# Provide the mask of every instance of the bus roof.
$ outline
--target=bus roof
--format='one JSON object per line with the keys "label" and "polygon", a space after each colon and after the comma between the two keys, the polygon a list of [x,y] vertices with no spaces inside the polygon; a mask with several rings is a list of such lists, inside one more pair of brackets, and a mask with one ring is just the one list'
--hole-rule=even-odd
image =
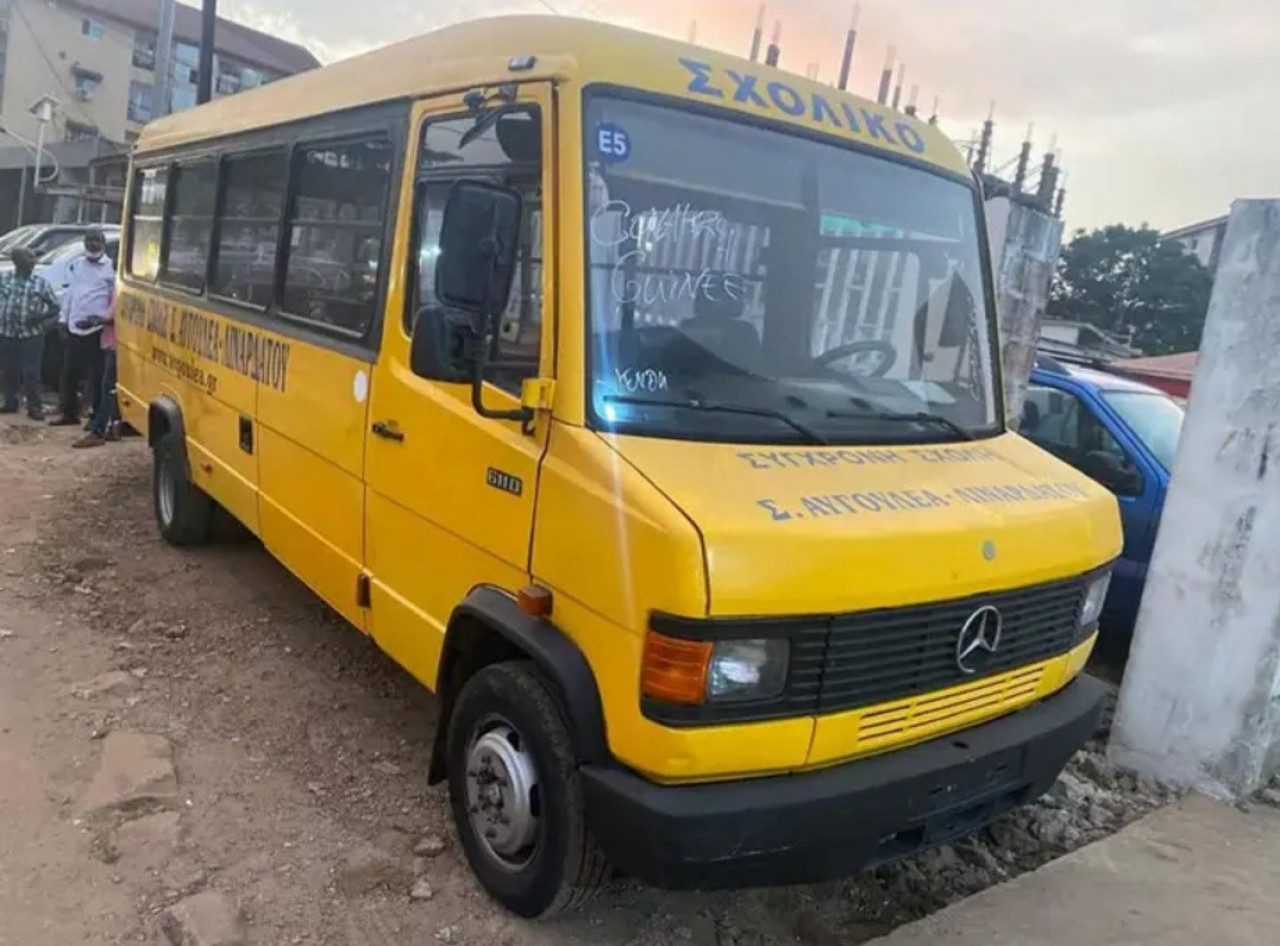
{"label": "bus roof", "polygon": [[[845,138],[885,152],[915,158],[962,176],[971,174],[957,148],[936,127],[873,102],[772,67],[659,36],[587,20],[547,16],[506,16],[468,21],[163,118],[145,127],[135,149],[138,154],[161,151],[376,103],[460,91],[505,80],[555,79],[626,86],[680,97]],[[537,57],[532,69],[512,72],[508,67],[513,57]]]}

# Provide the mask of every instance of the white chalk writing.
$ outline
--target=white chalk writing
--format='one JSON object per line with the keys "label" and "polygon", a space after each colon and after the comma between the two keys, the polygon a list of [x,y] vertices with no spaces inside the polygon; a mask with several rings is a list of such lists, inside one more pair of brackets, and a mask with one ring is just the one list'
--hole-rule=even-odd
{"label": "white chalk writing", "polygon": [[644,247],[687,234],[696,238],[708,235],[723,235],[727,228],[723,215],[717,211],[698,211],[686,203],[667,208],[654,208],[636,215],[628,203],[622,200],[609,200],[598,206],[592,215],[590,230],[592,241],[603,246],[616,246],[631,240]]}
{"label": "white chalk writing", "polygon": [[653,369],[615,368],[615,376],[619,389],[629,393],[644,392],[652,393],[668,390],[668,381],[666,375],[661,371]]}
{"label": "white chalk writing", "polygon": [[611,273],[611,288],[614,299],[621,303],[651,305],[704,298],[711,302],[728,301],[740,302],[746,298],[747,288],[745,277],[736,273],[723,273],[709,269],[680,272],[637,272],[646,262],[646,255],[638,250],[620,256]]}

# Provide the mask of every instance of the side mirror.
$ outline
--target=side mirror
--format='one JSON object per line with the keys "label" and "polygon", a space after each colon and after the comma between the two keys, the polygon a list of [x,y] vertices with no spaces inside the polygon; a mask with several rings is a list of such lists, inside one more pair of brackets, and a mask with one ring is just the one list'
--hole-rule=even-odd
{"label": "side mirror", "polygon": [[951,285],[948,293],[940,332],[939,345],[946,348],[962,347],[968,339],[976,309],[976,301],[972,292],[958,275],[953,275],[950,280]]}
{"label": "side mirror", "polygon": [[519,258],[523,201],[518,191],[481,181],[467,180],[453,184],[444,210],[439,238],[440,253],[435,272],[435,296],[451,315],[431,321],[440,326],[438,338],[418,340],[420,332],[415,330],[413,350],[435,346],[435,357],[450,367],[470,372],[473,409],[484,418],[521,422],[527,432],[536,410],[525,404],[515,410],[493,410],[484,405],[483,392],[489,342],[508,303]]}
{"label": "side mirror", "polygon": [[437,307],[430,307],[420,312],[413,326],[410,350],[410,368],[419,377],[436,379],[448,382],[466,382],[472,380],[471,359],[472,317]]}
{"label": "side mirror", "polygon": [[435,274],[437,299],[447,307],[491,319],[506,309],[518,260],[523,198],[515,190],[479,181],[458,181],[451,189],[444,211],[439,239],[440,255]]}
{"label": "side mirror", "polygon": [[1105,451],[1092,451],[1086,455],[1085,473],[1112,492],[1121,496],[1139,496],[1145,488],[1145,482],[1140,472],[1130,464],[1121,461],[1112,453]]}

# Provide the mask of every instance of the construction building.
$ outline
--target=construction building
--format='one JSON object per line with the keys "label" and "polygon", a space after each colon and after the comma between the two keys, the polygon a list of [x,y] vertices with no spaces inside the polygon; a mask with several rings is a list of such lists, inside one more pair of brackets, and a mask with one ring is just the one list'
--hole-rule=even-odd
{"label": "construction building", "polygon": [[[158,113],[156,65],[161,0],[0,0],[0,231],[17,224],[20,203],[24,222],[75,219],[114,219],[119,213],[108,204],[93,206],[78,194],[123,182],[124,155],[144,124]],[[213,95],[229,95],[320,65],[307,49],[221,18],[215,32]],[[195,106],[201,17],[199,8],[178,4],[175,8],[168,95],[171,112]],[[34,157],[37,138],[48,151],[42,158],[41,187],[34,186]],[[52,102],[41,120],[40,101]]]}

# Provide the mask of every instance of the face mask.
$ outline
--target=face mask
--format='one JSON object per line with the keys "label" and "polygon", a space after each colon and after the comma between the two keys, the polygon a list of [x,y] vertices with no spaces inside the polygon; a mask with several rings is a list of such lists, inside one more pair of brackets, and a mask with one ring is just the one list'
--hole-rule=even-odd
{"label": "face mask", "polygon": [[102,250],[87,251],[87,258],[92,261],[99,261],[104,255]]}

